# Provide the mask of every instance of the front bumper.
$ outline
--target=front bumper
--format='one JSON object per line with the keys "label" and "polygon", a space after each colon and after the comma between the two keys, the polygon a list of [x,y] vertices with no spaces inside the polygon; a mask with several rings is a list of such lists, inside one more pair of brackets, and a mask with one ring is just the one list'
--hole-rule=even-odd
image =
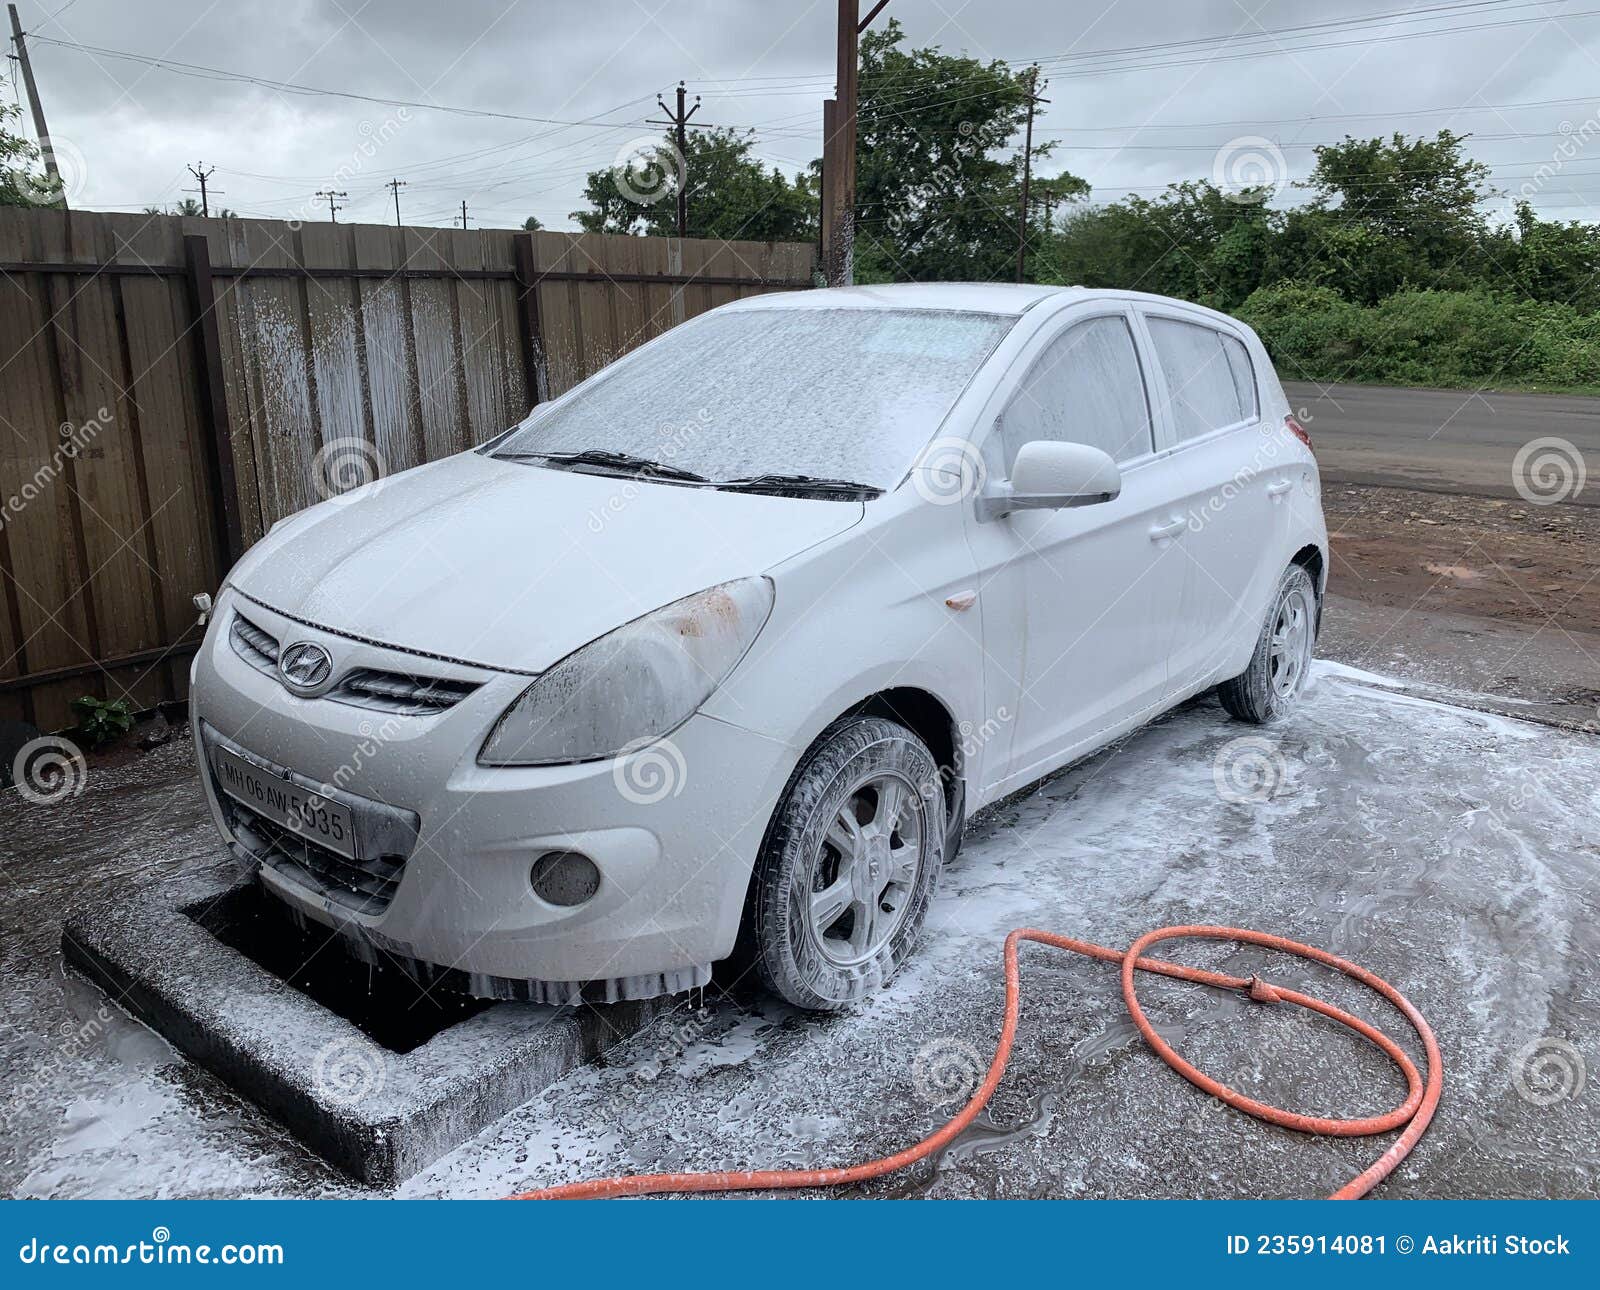
{"label": "front bumper", "polygon": [[[336,930],[366,957],[379,952],[458,977],[473,994],[566,1002],[574,998],[642,998],[706,983],[712,963],[731,953],[760,840],[797,754],[784,743],[699,714],[667,738],[619,760],[536,768],[484,768],[475,761],[484,737],[531,678],[418,657],[311,628],[229,592],[195,661],[191,703],[202,781],[216,824],[238,858],[258,871],[262,883],[305,917]],[[401,824],[357,860],[383,880],[372,888],[321,852],[295,856],[292,846],[275,848],[220,789],[212,755],[219,744],[349,805],[363,833],[363,819],[415,822],[408,852]],[[436,716],[402,716],[296,695],[236,654],[229,637],[234,615],[242,606],[250,621],[278,638],[322,644],[341,668],[423,672],[480,685],[470,695]],[[548,904],[530,886],[531,864],[548,851],[580,851],[598,866],[601,881],[593,897],[577,907]]]}

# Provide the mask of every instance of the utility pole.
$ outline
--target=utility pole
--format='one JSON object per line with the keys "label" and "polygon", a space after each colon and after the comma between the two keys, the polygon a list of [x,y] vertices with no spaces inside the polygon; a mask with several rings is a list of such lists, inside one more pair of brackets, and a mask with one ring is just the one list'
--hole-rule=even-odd
{"label": "utility pole", "polygon": [[400,214],[399,193],[399,187],[406,186],[406,182],[394,177],[385,186],[392,190],[394,197],[394,203],[397,227],[402,227]]}
{"label": "utility pole", "polygon": [[467,202],[464,199],[461,204],[461,213],[459,219],[460,223],[460,227],[464,230],[468,228]]}
{"label": "utility pole", "polygon": [[675,130],[675,142],[681,168],[676,199],[676,217],[677,235],[681,238],[687,236],[688,203],[687,144],[686,123],[700,107],[700,97],[696,95],[694,105],[686,113],[686,91],[684,82],[680,80],[676,92],[676,110],[669,109],[658,95],[658,106],[669,119],[664,121],[651,120],[647,123],[673,126]]}
{"label": "utility pole", "polygon": [[193,166],[186,167],[198,182],[203,217],[209,217],[208,194],[207,180],[214,171],[214,167],[202,169],[204,162],[198,162]]}
{"label": "utility pole", "polygon": [[1037,92],[1038,68],[1035,64],[1028,72],[1028,105],[1026,123],[1023,173],[1018,214],[1018,241],[1016,271],[1016,281],[1021,284],[1025,279],[1025,269],[1029,192],[1031,177],[1031,141],[1036,104],[1049,102],[1038,98]]}
{"label": "utility pole", "polygon": [[67,209],[68,204],[33,73],[16,4],[7,4],[17,59],[21,69],[25,88],[30,101],[32,117],[46,173],[57,195],[56,199],[62,209]]}
{"label": "utility pole", "polygon": [[314,196],[327,199],[330,215],[330,222],[336,223],[336,211],[343,208],[335,204],[335,198],[344,198],[348,196],[347,192],[340,190],[318,190]]}
{"label": "utility pole", "polygon": [[859,13],[859,0],[838,0],[836,98],[824,101],[824,132],[821,227],[825,282],[829,286],[849,286],[853,281],[853,257],[856,178],[857,96],[859,36],[886,6],[889,0],[879,0],[862,20]]}

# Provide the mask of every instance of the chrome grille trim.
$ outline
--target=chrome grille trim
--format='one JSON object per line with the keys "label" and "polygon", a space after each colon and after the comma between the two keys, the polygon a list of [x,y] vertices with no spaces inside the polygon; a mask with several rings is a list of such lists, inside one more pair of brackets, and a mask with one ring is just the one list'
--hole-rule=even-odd
{"label": "chrome grille trim", "polygon": [[407,675],[371,669],[358,669],[348,674],[326,697],[335,701],[403,715],[431,715],[448,710],[480,688],[480,683],[442,678]]}

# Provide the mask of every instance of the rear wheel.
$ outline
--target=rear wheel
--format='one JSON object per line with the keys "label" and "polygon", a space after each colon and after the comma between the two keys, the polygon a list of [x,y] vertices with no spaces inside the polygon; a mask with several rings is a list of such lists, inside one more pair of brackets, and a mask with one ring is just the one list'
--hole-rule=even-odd
{"label": "rear wheel", "polygon": [[841,720],[826,732],[795,774],[763,846],[747,911],[748,950],[765,985],[786,1001],[809,1010],[836,1011],[864,997],[888,981],[915,948],[942,865],[946,825],[945,799],[934,755],[911,730],[884,718],[859,716]]}
{"label": "rear wheel", "polygon": [[1219,687],[1219,696],[1225,709],[1236,718],[1262,725],[1280,719],[1293,707],[1309,674],[1315,641],[1317,620],[1317,591],[1310,574],[1300,565],[1291,565],[1283,574],[1250,663],[1243,673]]}

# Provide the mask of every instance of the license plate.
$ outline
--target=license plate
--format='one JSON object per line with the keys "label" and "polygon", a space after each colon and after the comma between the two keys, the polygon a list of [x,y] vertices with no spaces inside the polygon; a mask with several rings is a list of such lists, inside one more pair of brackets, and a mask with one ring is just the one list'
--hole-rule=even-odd
{"label": "license plate", "polygon": [[215,749],[218,780],[224,792],[269,820],[305,839],[352,859],[356,856],[353,822],[349,810],[340,804],[301,787],[223,748]]}

